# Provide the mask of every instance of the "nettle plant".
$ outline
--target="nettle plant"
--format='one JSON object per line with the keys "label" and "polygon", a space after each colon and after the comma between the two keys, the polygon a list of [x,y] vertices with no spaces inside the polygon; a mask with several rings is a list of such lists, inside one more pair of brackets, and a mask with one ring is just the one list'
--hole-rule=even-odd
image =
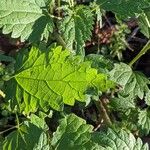
{"label": "nettle plant", "polygon": [[[111,60],[100,54],[92,54],[86,55],[85,50],[86,42],[91,40],[95,22],[98,22],[101,29],[102,21],[102,17],[106,11],[110,11],[114,13],[119,25],[130,18],[136,18],[142,33],[149,38],[150,36],[150,0],[102,0],[92,1],[56,0],[0,0],[0,27],[3,34],[11,34],[11,38],[18,38],[27,45],[18,52],[14,58],[0,53],[0,62],[1,60],[0,73],[1,116],[0,125],[0,149],[5,150],[47,150],[51,149],[60,150],[101,150],[105,149],[120,150],[126,149],[129,150],[148,150],[148,144],[143,143],[139,136],[148,135],[150,131],[150,91],[149,86],[150,82],[148,78],[140,72],[134,71],[134,63],[144,54],[150,49],[150,41],[146,44],[137,56],[128,64]],[[76,113],[73,108],[84,111],[94,105],[97,115],[97,127],[92,126],[86,117],[80,113]],[[137,104],[144,103],[144,108]],[[121,37],[119,32],[116,36]],[[114,47],[117,52],[117,46]]]}

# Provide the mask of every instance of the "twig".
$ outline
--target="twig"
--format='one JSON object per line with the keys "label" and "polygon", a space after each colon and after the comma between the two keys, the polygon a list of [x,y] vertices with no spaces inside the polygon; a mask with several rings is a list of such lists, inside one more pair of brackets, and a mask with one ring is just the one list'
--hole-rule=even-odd
{"label": "twig", "polygon": [[0,132],[0,135],[11,130],[19,128],[17,127],[19,126],[14,126],[12,127]]}
{"label": "twig", "polygon": [[61,36],[56,32],[54,32],[54,35],[56,40],[59,44],[63,46],[63,48],[66,48],[66,44]]}
{"label": "twig", "polygon": [[111,28],[112,26],[112,25],[110,21],[109,20],[105,14],[104,17],[106,20],[106,21]]}
{"label": "twig", "polygon": [[[0,132],[0,135],[8,131],[15,129],[19,129],[20,127],[23,123],[24,122],[20,123],[18,122],[20,121],[17,121],[17,125],[11,127],[5,130]],[[17,118],[17,120],[18,120],[18,119]]]}
{"label": "twig", "polygon": [[129,50],[133,51],[135,50],[131,48],[129,44],[128,44],[126,40],[122,40],[122,41]]}
{"label": "twig", "polygon": [[137,37],[133,37],[132,39],[137,42],[143,43],[146,44],[148,42],[146,41],[148,40]]}
{"label": "twig", "polygon": [[96,105],[97,108],[99,112],[102,117],[101,117],[104,121],[105,124],[109,126],[113,125],[112,124],[112,123],[108,114],[107,108],[105,103],[104,105],[104,102],[106,98],[104,97],[102,97],[99,101],[95,101]]}
{"label": "twig", "polygon": [[94,131],[96,131],[100,128],[102,123],[103,123],[103,119],[101,119],[99,124],[98,124],[96,128],[94,128]]}
{"label": "twig", "polygon": [[131,35],[127,40],[128,41],[129,41],[136,35],[140,28],[138,27],[134,29]]}
{"label": "twig", "polygon": [[61,14],[60,9],[59,9],[61,5],[61,1],[59,0],[57,0],[58,6],[58,17],[62,16],[59,14]]}

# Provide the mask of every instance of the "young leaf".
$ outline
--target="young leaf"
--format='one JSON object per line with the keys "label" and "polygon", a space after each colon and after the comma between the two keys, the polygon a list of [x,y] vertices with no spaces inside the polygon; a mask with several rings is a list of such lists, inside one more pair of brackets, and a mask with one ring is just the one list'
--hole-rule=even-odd
{"label": "young leaf", "polygon": [[[89,40],[90,40],[92,33],[93,26],[94,20],[93,22],[94,18],[93,15],[91,11],[88,7],[83,6],[79,6],[74,9],[76,10],[70,10],[68,16],[64,18],[63,22],[61,21],[59,28],[61,32],[68,49],[73,50],[71,49],[75,49],[78,55],[79,54],[84,54],[84,52],[83,47],[85,46],[85,42]],[[75,44],[75,48],[74,46]]]}
{"label": "young leaf", "polygon": [[[43,36],[43,33],[47,31],[51,31],[53,27],[53,23],[51,18],[47,16],[42,13],[42,9],[40,7],[44,6],[44,1],[30,0],[1,0],[0,3],[0,27],[3,27],[3,30],[2,30],[4,34],[8,34],[12,32],[11,36],[12,38],[16,38],[21,37],[21,41],[27,40],[27,39],[31,41],[32,42],[40,40]],[[48,27],[51,26],[51,28]]]}
{"label": "young leaf", "polygon": [[149,134],[150,130],[150,111],[148,110],[142,110],[139,112],[138,121],[138,122],[141,128],[144,132],[145,134]]}
{"label": "young leaf", "polygon": [[100,91],[105,91],[115,85],[112,82],[108,80],[106,75],[100,73],[98,74],[96,69],[91,68],[91,63],[87,61],[83,62],[81,58],[77,56],[71,57],[70,52],[66,50],[62,51],[62,47],[56,47],[51,49],[49,53],[46,52],[40,53],[40,50],[37,48],[32,48],[29,54],[29,57],[26,59],[21,68],[16,71],[17,72],[9,82],[8,82],[6,87],[7,99],[11,99],[11,107],[13,108],[17,105],[20,111],[29,112],[36,111],[39,107],[45,110],[50,107],[56,110],[61,110],[64,103],[70,105],[74,105],[76,99],[77,101],[85,102],[86,97],[85,92],[88,88],[92,87]]}
{"label": "young leaf", "polygon": [[25,121],[17,130],[10,133],[6,138],[2,144],[2,150],[9,150],[7,149],[14,150],[38,150],[36,149],[45,150],[50,150],[49,140],[48,137],[42,128],[38,127],[34,124],[28,121]]}
{"label": "young leaf", "polygon": [[74,150],[78,149],[83,150],[109,150],[121,150],[125,149],[130,150],[140,149],[144,150],[148,150],[148,146],[147,144],[143,145],[142,141],[139,139],[136,140],[134,136],[130,133],[126,132],[123,130],[116,130],[108,129],[107,133],[103,132],[94,132],[92,131],[93,127],[90,125],[86,124],[85,120],[82,119],[72,114],[71,114],[62,119],[59,126],[56,131],[53,135],[52,142],[51,141],[52,146],[54,146],[56,150],[64,150],[69,149]]}
{"label": "young leaf", "polygon": [[125,19],[129,17],[133,17],[136,13],[142,13],[142,10],[150,5],[148,1],[149,0],[135,0],[137,1],[131,0],[97,0],[97,3],[100,4],[101,7],[105,10],[114,12],[118,17],[119,15],[119,18]]}
{"label": "young leaf", "polygon": [[139,17],[138,19],[140,28],[141,28],[141,32],[148,38],[150,38],[150,10],[149,12],[150,8],[149,7],[149,10],[145,10]]}
{"label": "young leaf", "polygon": [[137,96],[141,99],[143,99],[145,93],[147,93],[149,91],[148,84],[150,84],[150,81],[141,73],[137,72],[133,72],[131,68],[127,65],[123,63],[119,63],[121,64],[115,64],[115,65],[114,69],[110,72],[111,80],[117,83],[123,87],[123,92],[127,95],[133,94],[131,95],[136,96]]}

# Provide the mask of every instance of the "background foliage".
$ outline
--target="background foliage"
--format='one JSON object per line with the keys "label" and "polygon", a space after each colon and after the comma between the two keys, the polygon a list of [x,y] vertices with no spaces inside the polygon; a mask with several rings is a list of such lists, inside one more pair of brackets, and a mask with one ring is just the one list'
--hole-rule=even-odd
{"label": "background foliage", "polygon": [[[136,69],[136,66],[139,60],[150,48],[150,0],[97,0],[93,1],[85,0],[19,0],[0,0],[0,22],[1,34],[5,34],[9,37],[11,42],[19,43],[16,51],[0,51],[0,149],[5,150],[51,150],[53,149],[58,150],[69,149],[74,150],[78,149],[83,150],[104,150],[102,149],[119,150],[127,149],[134,150],[148,150],[149,146],[142,138],[148,136],[150,131],[150,114],[149,110],[150,104],[150,100],[149,77]],[[133,50],[129,42],[137,32],[144,37],[146,43],[142,45],[141,51],[131,59],[125,59],[125,54],[128,54],[127,50]],[[128,24],[133,20],[137,23],[135,29],[130,28]],[[113,16],[111,22],[107,16],[108,14]]]}

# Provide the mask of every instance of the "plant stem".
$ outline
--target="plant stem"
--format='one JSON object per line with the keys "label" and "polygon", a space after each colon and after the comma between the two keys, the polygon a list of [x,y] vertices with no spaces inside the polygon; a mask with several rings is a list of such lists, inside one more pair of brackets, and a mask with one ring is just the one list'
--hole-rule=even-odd
{"label": "plant stem", "polygon": [[56,0],[52,0],[49,5],[50,14],[53,14],[54,13],[55,1]]}
{"label": "plant stem", "polygon": [[104,121],[107,126],[111,126],[112,124],[112,123],[108,114],[108,111],[105,109],[107,109],[104,104],[103,102],[105,99],[103,96],[99,101],[95,101],[96,106],[99,112],[102,117],[101,117]]}
{"label": "plant stem", "polygon": [[[17,120],[17,125],[13,126],[5,130],[0,132],[0,135],[6,132],[7,132],[14,129],[19,129],[19,128],[23,123],[20,123],[19,125]],[[18,120],[18,119],[17,119]]]}
{"label": "plant stem", "polygon": [[18,126],[14,126],[12,127],[0,132],[0,135],[11,130],[16,129],[17,129]]}
{"label": "plant stem", "polygon": [[54,34],[55,38],[59,45],[60,44],[62,46],[64,47],[62,48],[66,48],[66,44],[61,36],[56,32],[54,32]]}
{"label": "plant stem", "polygon": [[6,98],[4,97],[6,96],[4,92],[0,90],[0,97]]}
{"label": "plant stem", "polygon": [[71,8],[72,7],[74,6],[74,0],[69,0],[69,4]]}
{"label": "plant stem", "polygon": [[150,39],[147,43],[142,49],[136,56],[129,64],[129,65],[131,68],[133,64],[142,56],[150,49]]}
{"label": "plant stem", "polygon": [[61,14],[60,11],[61,1],[59,0],[57,0],[58,6],[58,17],[62,16],[59,14]]}

